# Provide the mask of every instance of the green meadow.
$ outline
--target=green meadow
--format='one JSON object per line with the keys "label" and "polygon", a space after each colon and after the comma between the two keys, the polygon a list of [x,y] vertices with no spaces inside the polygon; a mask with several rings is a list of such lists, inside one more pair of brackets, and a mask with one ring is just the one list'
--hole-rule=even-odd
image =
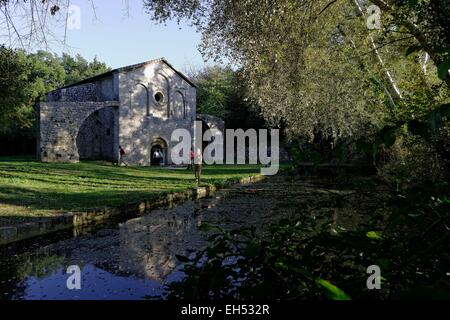
{"label": "green meadow", "polygon": [[[106,162],[82,162],[75,164],[64,164],[60,163],[52,164],[38,162],[32,158],[6,158],[0,158],[0,226],[12,225],[23,222],[28,222],[37,218],[50,217],[66,212],[74,212],[109,206],[116,206],[146,200],[154,199],[164,194],[185,190],[196,186],[193,171],[182,168],[142,167],[118,167]],[[202,167],[202,185],[213,184],[219,184],[237,181],[242,178],[260,173],[259,165],[215,165]]]}

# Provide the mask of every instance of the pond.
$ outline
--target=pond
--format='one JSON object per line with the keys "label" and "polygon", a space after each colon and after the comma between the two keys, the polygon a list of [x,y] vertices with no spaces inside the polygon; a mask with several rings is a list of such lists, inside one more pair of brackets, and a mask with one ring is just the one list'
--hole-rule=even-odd
{"label": "pond", "polygon": [[[339,188],[320,180],[276,176],[259,183],[220,190],[211,198],[189,201],[170,208],[154,210],[145,215],[133,218],[125,218],[80,230],[68,230],[6,246],[0,247],[0,299],[24,300],[56,299],[143,299],[147,296],[163,296],[166,284],[183,278],[183,264],[179,258],[192,256],[206,245],[206,234],[198,228],[205,223],[232,229],[247,226],[255,226],[261,233],[272,220],[297,214],[299,206],[324,212],[332,221],[329,231],[337,232],[356,226],[364,220],[364,212],[376,210],[377,204],[361,201],[361,193],[350,189]],[[65,272],[70,265],[79,265],[81,272],[81,290],[69,290],[66,283],[70,275]]]}

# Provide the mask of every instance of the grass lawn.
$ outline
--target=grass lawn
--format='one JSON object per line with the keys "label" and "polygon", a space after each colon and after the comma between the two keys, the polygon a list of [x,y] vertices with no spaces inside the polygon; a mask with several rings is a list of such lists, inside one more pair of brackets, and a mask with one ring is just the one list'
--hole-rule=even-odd
{"label": "grass lawn", "polygon": [[[105,162],[83,162],[76,164],[47,164],[38,162],[31,158],[5,158],[0,158],[0,226],[11,225],[36,219],[57,215],[62,212],[72,211],[73,212],[107,206],[112,206],[152,199],[162,194],[172,192],[184,190],[195,186],[194,173],[185,169],[178,169],[147,167],[117,167]],[[233,166],[223,165],[204,166],[202,171],[202,184],[209,184],[237,180],[241,178],[259,173],[260,165],[237,165]]]}

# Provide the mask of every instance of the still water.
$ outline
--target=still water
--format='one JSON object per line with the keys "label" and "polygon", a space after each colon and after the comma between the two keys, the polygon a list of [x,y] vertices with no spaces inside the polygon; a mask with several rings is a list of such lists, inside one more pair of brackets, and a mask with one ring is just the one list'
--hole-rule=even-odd
{"label": "still water", "polygon": [[[231,229],[253,225],[261,230],[274,219],[298,213],[298,208],[312,208],[324,211],[333,221],[331,227],[335,231],[357,224],[361,213],[361,199],[352,197],[354,190],[335,190],[330,186],[283,176],[277,176],[256,184],[236,187],[220,191],[210,198],[186,202],[171,208],[154,210],[140,217],[126,218],[81,230],[69,230],[17,243],[12,245],[0,247],[0,299],[143,299],[147,296],[157,297],[164,295],[165,285],[183,277],[183,265],[177,256],[191,257],[206,245],[206,234],[198,228],[205,223]],[[81,290],[69,290],[66,284],[70,275],[65,272],[70,265],[78,265],[81,270]],[[354,212],[357,205],[359,212]]]}
{"label": "still water", "polygon": [[[206,244],[206,235],[199,231],[199,226],[206,222],[232,228],[262,222],[274,206],[274,202],[268,194],[275,194],[273,183],[264,182],[254,185],[242,186],[220,191],[210,198],[187,202],[171,208],[154,210],[143,216],[111,222],[82,230],[70,230],[21,242],[0,248],[0,299],[142,299],[148,296],[162,296],[166,283],[183,278],[182,265],[177,256],[192,256]],[[65,272],[70,265],[78,265],[81,270],[81,290],[68,290],[66,283],[70,275]]]}

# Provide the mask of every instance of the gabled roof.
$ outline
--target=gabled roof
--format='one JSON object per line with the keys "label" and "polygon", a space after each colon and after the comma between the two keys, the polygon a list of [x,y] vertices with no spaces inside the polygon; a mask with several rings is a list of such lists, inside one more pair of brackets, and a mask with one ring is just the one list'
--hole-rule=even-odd
{"label": "gabled roof", "polygon": [[159,58],[161,59],[156,59],[124,67],[114,69],[104,73],[97,75],[93,77],[82,80],[78,82],[73,83],[57,89],[56,90],[72,87],[92,82],[111,76],[115,73],[119,72],[128,71],[139,68],[148,64],[158,62],[162,62],[165,64],[176,73],[189,84],[197,89],[197,86],[185,75],[173,67],[168,61],[163,58]]}

